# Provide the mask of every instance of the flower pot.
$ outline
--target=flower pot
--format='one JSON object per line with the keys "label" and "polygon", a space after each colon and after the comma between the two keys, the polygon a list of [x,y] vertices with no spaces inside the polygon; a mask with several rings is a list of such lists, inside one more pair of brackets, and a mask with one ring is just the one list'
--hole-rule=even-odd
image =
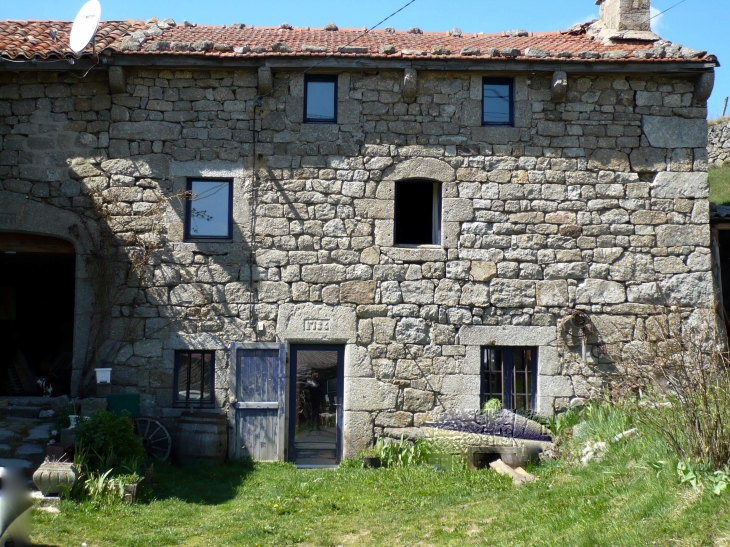
{"label": "flower pot", "polygon": [[78,472],[72,463],[62,462],[45,462],[33,473],[33,481],[37,488],[45,495],[61,493],[64,485],[70,488],[74,485],[78,477]]}
{"label": "flower pot", "polygon": [[379,457],[363,457],[362,460],[366,467],[375,468],[380,468],[381,466],[381,461]]}
{"label": "flower pot", "polygon": [[49,443],[46,447],[46,454],[49,461],[57,461],[68,462],[73,460],[74,452],[74,443]]}
{"label": "flower pot", "polygon": [[111,368],[96,368],[96,378],[97,384],[106,384],[110,383]]}
{"label": "flower pot", "polygon": [[140,490],[139,486],[139,482],[124,485],[123,496],[124,501],[130,505],[135,503]]}

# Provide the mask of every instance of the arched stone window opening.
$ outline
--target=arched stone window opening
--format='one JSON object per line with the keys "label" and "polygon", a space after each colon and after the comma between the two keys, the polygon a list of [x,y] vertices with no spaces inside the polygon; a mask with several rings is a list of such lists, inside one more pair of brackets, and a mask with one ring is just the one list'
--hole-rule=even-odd
{"label": "arched stone window opening", "polygon": [[419,179],[413,180],[402,180],[395,183],[394,241],[396,245],[412,246],[419,245],[441,245],[441,183],[436,181]]}

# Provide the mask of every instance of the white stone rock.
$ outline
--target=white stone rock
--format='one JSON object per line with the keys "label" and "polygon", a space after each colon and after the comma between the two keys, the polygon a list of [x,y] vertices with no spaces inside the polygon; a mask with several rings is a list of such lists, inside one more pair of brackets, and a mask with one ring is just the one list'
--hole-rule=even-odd
{"label": "white stone rock", "polygon": [[707,173],[701,172],[658,172],[651,184],[652,197],[664,199],[687,198],[707,198],[709,195],[709,178]]}
{"label": "white stone rock", "polygon": [[429,341],[429,331],[427,323],[423,319],[417,318],[403,318],[397,324],[395,332],[395,340],[402,343],[421,344],[427,344]]}
{"label": "white stone rock", "polygon": [[623,303],[626,299],[625,287],[620,283],[597,279],[587,279],[579,284],[576,291],[576,302],[584,304],[591,303]]}

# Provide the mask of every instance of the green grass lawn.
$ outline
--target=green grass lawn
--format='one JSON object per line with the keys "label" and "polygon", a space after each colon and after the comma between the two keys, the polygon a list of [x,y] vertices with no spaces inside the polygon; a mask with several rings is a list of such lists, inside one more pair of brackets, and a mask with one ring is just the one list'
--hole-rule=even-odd
{"label": "green grass lawn", "polygon": [[719,205],[730,205],[730,166],[726,166],[721,168],[713,168],[709,170],[710,186],[710,201]]}
{"label": "green grass lawn", "polygon": [[[694,490],[686,485],[680,486],[665,445],[644,436],[613,445],[604,461],[586,466],[558,461],[531,468],[540,480],[514,488],[508,480],[490,471],[465,471],[443,472],[427,467],[384,470],[341,468],[334,470],[296,470],[291,464],[227,464],[221,467],[181,468],[166,466],[159,468],[151,502],[96,510],[86,503],[62,502],[60,515],[35,511],[33,540],[39,544],[78,547],[85,541],[89,546],[334,546],[549,546],[730,546],[730,492],[718,498],[707,489]],[[657,473],[649,463],[664,459],[671,463]]]}

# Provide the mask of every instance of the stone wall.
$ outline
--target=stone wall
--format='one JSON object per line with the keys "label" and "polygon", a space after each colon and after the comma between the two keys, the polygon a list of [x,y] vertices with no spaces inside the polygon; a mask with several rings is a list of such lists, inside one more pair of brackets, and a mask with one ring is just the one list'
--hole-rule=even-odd
{"label": "stone wall", "polygon": [[709,124],[709,131],[708,159],[710,166],[721,167],[730,162],[730,119],[725,118]]}
{"label": "stone wall", "polygon": [[[345,344],[345,453],[353,454],[383,430],[417,426],[442,409],[477,407],[479,403],[479,347],[488,344],[539,346],[538,410],[548,413],[567,405],[571,398],[590,396],[602,384],[597,372],[611,361],[565,342],[557,325],[574,308],[588,312],[601,340],[618,349],[642,335],[647,320],[669,301],[688,312],[712,303],[705,108],[693,106],[694,81],[666,76],[570,76],[566,101],[551,101],[551,73],[515,77],[515,127],[481,127],[481,75],[419,71],[417,98],[402,97],[403,72],[343,72],[338,79],[338,125],[302,124],[303,76],[277,72],[273,92],[253,114],[258,82],[255,71],[177,71],[149,69],[128,72],[126,94],[110,95],[102,73],[82,80],[62,74],[0,73],[0,209],[16,195],[93,219],[112,235],[121,265],[147,244],[146,268],[128,278],[115,296],[109,351],[116,390],[142,392],[143,413],[171,418],[180,411],[171,408],[174,349],[216,349],[216,396],[219,406],[228,408],[228,345],[234,341],[334,341]],[[163,223],[154,222],[155,204],[183,190],[188,176],[224,176],[234,179],[234,234],[232,242],[183,241],[183,202],[174,199],[166,205]],[[404,248],[393,246],[394,183],[414,176],[442,182],[442,246]],[[330,322],[327,332],[303,328],[305,319]]]}

